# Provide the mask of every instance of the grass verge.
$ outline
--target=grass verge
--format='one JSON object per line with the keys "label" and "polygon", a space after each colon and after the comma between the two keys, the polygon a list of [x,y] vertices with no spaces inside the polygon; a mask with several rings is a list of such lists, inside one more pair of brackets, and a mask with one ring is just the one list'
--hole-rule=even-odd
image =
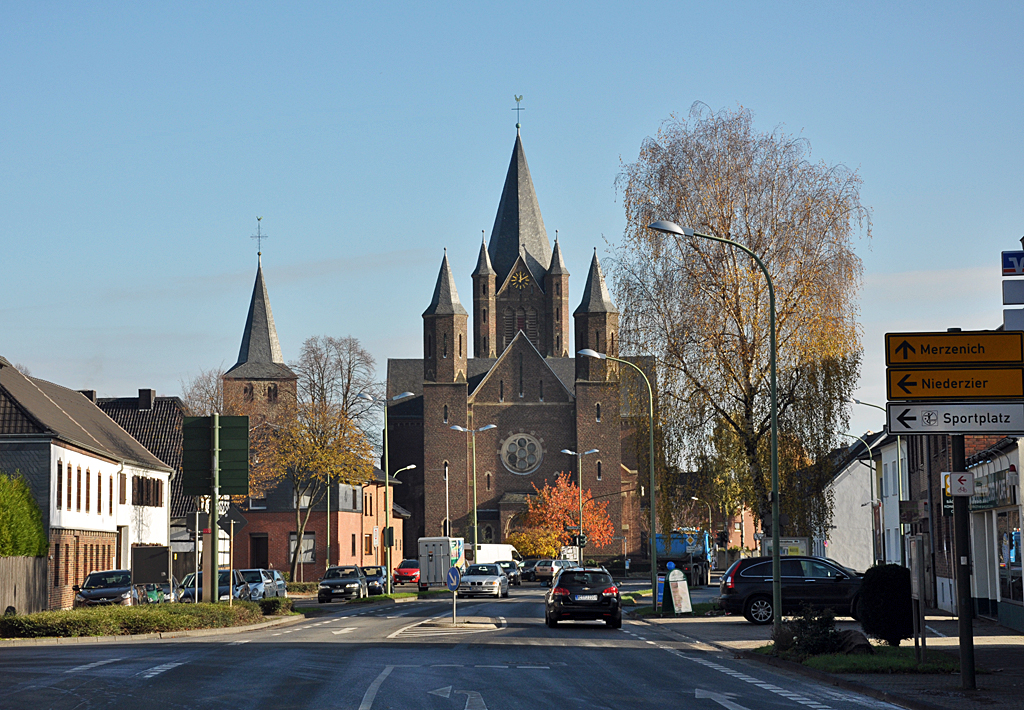
{"label": "grass verge", "polygon": [[[913,647],[874,646],[875,653],[870,655],[825,654],[804,659],[781,657],[824,672],[836,674],[948,674],[959,672],[959,659],[943,651],[929,650],[926,655],[926,663],[918,665]],[[763,655],[774,655],[774,644],[769,644],[753,651]]]}
{"label": "grass verge", "polygon": [[41,612],[29,615],[0,617],[0,638],[72,637],[122,635],[240,626],[257,623],[264,619],[259,605],[247,602],[236,602],[232,607],[225,604],[157,604],[137,606],[112,606]]}
{"label": "grass verge", "polygon": [[653,612],[648,599],[647,606],[638,606],[632,610],[633,615],[650,618],[700,617],[706,616],[710,611],[714,611],[719,609],[717,602],[705,602],[692,604],[692,612],[677,614],[666,613],[659,608],[658,613]]}

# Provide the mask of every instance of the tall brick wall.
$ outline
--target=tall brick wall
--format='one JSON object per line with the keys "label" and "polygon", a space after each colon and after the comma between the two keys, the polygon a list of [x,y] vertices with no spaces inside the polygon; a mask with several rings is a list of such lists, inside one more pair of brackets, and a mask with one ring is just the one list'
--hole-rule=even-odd
{"label": "tall brick wall", "polygon": [[115,569],[117,554],[117,533],[54,528],[50,530],[49,539],[48,591],[50,610],[72,608],[75,593],[72,587],[83,583],[89,572]]}

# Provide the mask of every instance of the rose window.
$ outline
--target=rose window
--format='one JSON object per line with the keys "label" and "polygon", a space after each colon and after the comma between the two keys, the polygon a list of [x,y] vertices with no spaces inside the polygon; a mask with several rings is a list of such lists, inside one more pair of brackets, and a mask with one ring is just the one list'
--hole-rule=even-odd
{"label": "rose window", "polygon": [[520,433],[512,436],[502,443],[501,456],[504,466],[512,472],[520,475],[531,473],[538,468],[543,456],[542,448],[539,442],[532,436]]}

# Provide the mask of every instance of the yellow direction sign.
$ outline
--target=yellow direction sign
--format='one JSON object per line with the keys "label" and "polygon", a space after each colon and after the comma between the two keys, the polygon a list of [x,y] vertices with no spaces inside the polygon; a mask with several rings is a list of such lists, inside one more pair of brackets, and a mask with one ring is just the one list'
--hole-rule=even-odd
{"label": "yellow direction sign", "polygon": [[1024,368],[1015,368],[903,369],[887,369],[887,392],[889,400],[926,400],[1017,399],[1024,398]]}
{"label": "yellow direction sign", "polygon": [[890,367],[918,367],[924,365],[938,366],[956,364],[980,365],[991,364],[1014,364],[1024,362],[1024,331],[961,331],[957,332],[886,333],[886,364]]}

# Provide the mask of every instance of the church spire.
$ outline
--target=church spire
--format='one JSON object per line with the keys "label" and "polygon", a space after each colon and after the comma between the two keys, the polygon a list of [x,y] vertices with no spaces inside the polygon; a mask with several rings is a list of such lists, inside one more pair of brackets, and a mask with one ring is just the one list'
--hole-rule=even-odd
{"label": "church spire", "polygon": [[574,313],[574,315],[586,313],[618,313],[608,290],[595,248],[581,303]]}
{"label": "church spire", "polygon": [[550,261],[550,266],[547,273],[554,275],[563,275],[568,276],[569,274],[562,256],[558,239],[558,232],[556,229],[556,238]]}
{"label": "church spire", "polygon": [[259,254],[257,272],[237,362],[227,373],[237,377],[269,377],[283,375],[294,376],[285,364],[278,337],[262,269],[261,257]]}
{"label": "church spire", "polygon": [[462,305],[459,299],[447,255],[446,249],[443,259],[431,301],[423,316],[442,315],[469,315]]}
{"label": "church spire", "polygon": [[550,263],[551,247],[546,231],[518,129],[517,134],[494,224],[488,250],[499,283],[503,283],[511,271],[522,250],[527,264],[537,279],[547,271]]}
{"label": "church spire", "polygon": [[495,275],[496,273],[493,268],[486,246],[485,241],[481,245],[477,265],[471,276],[475,278],[481,276]]}

